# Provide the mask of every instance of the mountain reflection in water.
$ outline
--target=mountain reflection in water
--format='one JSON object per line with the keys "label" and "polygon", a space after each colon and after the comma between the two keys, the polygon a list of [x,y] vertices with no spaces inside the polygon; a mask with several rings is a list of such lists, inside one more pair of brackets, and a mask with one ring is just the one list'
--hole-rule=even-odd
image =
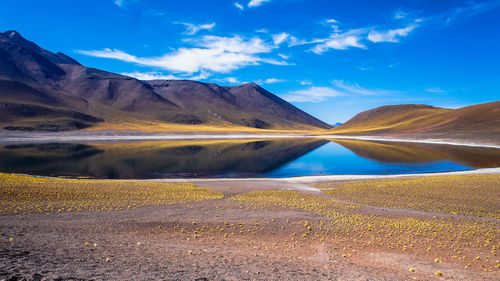
{"label": "mountain reflection in water", "polygon": [[22,144],[0,146],[0,171],[38,175],[104,178],[139,179],[187,177],[282,177],[327,174],[387,174],[432,172],[462,170],[500,166],[500,149],[412,143],[396,143],[350,140],[324,140],[300,138],[296,139],[230,140],[149,141],[77,144],[72,143]]}
{"label": "mountain reflection in water", "polygon": [[225,140],[199,141],[158,141],[76,144],[66,143],[8,145],[0,148],[0,171],[41,175],[68,176],[85,176],[99,178],[165,178],[172,177],[255,176],[277,168],[327,143],[327,140],[307,139],[295,139],[291,140],[260,140],[256,141],[242,140],[229,141]]}

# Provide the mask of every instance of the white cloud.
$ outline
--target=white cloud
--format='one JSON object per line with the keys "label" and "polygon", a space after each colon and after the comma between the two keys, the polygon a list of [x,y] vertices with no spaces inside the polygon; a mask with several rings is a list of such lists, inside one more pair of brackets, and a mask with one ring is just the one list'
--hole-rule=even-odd
{"label": "white cloud", "polygon": [[432,93],[446,93],[446,91],[440,88],[434,87],[436,88],[427,88],[426,91]]}
{"label": "white cloud", "polygon": [[287,80],[281,79],[273,78],[269,78],[264,81],[265,84],[278,83],[284,82]]}
{"label": "white cloud", "polygon": [[334,80],[333,83],[338,90],[342,90],[343,91],[347,94],[371,95],[382,95],[398,93],[396,92],[398,91],[379,89],[367,89],[362,87],[355,83],[351,84],[347,83],[342,80]]}
{"label": "white cloud", "polygon": [[478,1],[477,2],[473,1],[469,2],[467,6],[457,7],[442,14],[432,17],[426,18],[432,20],[436,19],[440,21],[444,19],[446,24],[450,24],[454,20],[459,17],[466,17],[466,18],[475,16],[482,13],[496,8],[500,5],[500,1],[496,0],[497,1],[486,1],[482,2]]}
{"label": "white cloud", "polygon": [[278,56],[285,60],[289,59],[291,57],[284,54],[279,53]]}
{"label": "white cloud", "polygon": [[291,92],[288,94],[280,96],[286,100],[290,102],[321,102],[333,97],[336,97],[345,95],[344,93],[335,89],[327,87],[309,87],[311,88]]}
{"label": "white cloud", "polygon": [[285,82],[286,80],[274,78],[267,78],[269,79],[261,80],[256,80],[257,84],[269,84]]}
{"label": "white cloud", "polygon": [[324,21],[333,29],[335,33],[338,33],[342,30],[340,30],[338,25],[338,21],[334,19],[328,19]]}
{"label": "white cloud", "polygon": [[140,0],[113,0],[113,3],[121,8],[125,8],[125,6],[131,2],[136,2]]}
{"label": "white cloud", "polygon": [[185,79],[192,80],[201,80],[205,79],[209,77],[209,73],[201,71],[198,75],[194,76],[190,76],[182,77],[169,74],[166,75],[158,72],[140,72],[134,71],[136,72],[128,72],[120,73],[121,75],[133,77],[139,80],[181,80]]}
{"label": "white cloud", "polygon": [[384,42],[399,42],[399,38],[401,37],[405,37],[406,36],[418,26],[414,24],[410,25],[403,28],[386,30],[387,31],[371,31],[368,35],[367,39],[375,43]]}
{"label": "white cloud", "polygon": [[171,71],[183,73],[196,73],[202,71],[208,72],[227,73],[233,70],[241,68],[245,66],[256,65],[263,63],[279,65],[287,65],[287,61],[281,61],[269,58],[264,58],[259,55],[272,52],[273,46],[256,37],[247,40],[239,36],[228,37],[210,36],[204,36],[200,38],[187,40],[198,46],[191,48],[180,48],[175,51],[159,57],[138,57],[116,49],[91,50],[91,51],[80,50],[79,53],[86,55],[97,57],[114,59],[146,66],[155,67]]}
{"label": "white cloud", "polygon": [[[333,80],[333,87],[315,87],[313,86],[307,89],[300,90],[291,92],[281,97],[290,102],[321,102],[331,98],[343,96],[375,95],[385,95],[399,93],[398,91],[389,90],[381,89],[367,89],[362,87],[357,84],[350,84],[345,82],[341,80]],[[298,81],[303,85],[309,85],[313,83],[306,81]]]}
{"label": "white cloud", "polygon": [[220,83],[227,83],[235,85],[242,84],[244,84],[248,82],[243,82],[238,79],[239,78],[231,77],[224,77],[226,78],[216,79],[212,79]]}
{"label": "white cloud", "polygon": [[289,42],[288,46],[290,47],[302,45],[315,44],[324,42],[328,39],[314,39],[310,41],[299,39],[298,38],[294,36],[290,36],[289,38]]}
{"label": "white cloud", "polygon": [[197,75],[185,78],[185,79],[196,80],[200,80],[207,79],[211,74],[208,72],[201,70],[203,71],[200,71]]}
{"label": "white cloud", "polygon": [[235,84],[239,83],[239,80],[236,78],[232,77],[228,77],[224,79],[226,81],[230,83]]}
{"label": "white cloud", "polygon": [[235,7],[241,10],[242,12],[245,8],[240,3],[236,2],[234,2]]}
{"label": "white cloud", "polygon": [[248,4],[247,6],[250,7],[257,7],[263,4],[263,3],[271,1],[272,0],[251,0]]}
{"label": "white cloud", "polygon": [[281,33],[272,35],[273,41],[275,45],[279,45],[285,41],[290,35],[287,33],[283,32]]}
{"label": "white cloud", "polygon": [[302,85],[312,85],[313,83],[309,81],[304,80],[302,81],[296,81],[298,82]]}
{"label": "white cloud", "polygon": [[397,10],[394,14],[394,19],[405,19],[408,15],[408,13],[401,10]]}
{"label": "white cloud", "polygon": [[173,22],[176,24],[181,24],[186,26],[186,29],[185,34],[189,35],[193,35],[197,33],[198,31],[203,30],[212,30],[212,29],[216,24],[215,22],[204,24],[200,24],[198,25],[190,23],[180,22]]}
{"label": "white cloud", "polygon": [[324,40],[322,43],[318,44],[311,49],[314,53],[318,54],[322,54],[330,49],[345,50],[351,47],[360,48],[364,49],[367,47],[361,42],[363,39],[362,34],[364,31],[364,29],[356,29],[352,30],[342,33],[333,33],[329,38]]}
{"label": "white cloud", "polygon": [[368,71],[373,70],[373,67],[369,67],[362,66],[358,67],[360,69],[358,70],[364,71]]}
{"label": "white cloud", "polygon": [[156,72],[144,72],[146,73],[140,72],[132,72],[128,73],[124,72],[125,73],[119,73],[122,75],[131,77],[135,78],[139,80],[175,80],[184,79],[186,78],[182,78],[172,75],[166,75]]}
{"label": "white cloud", "polygon": [[[374,27],[369,27],[350,29],[343,31],[339,28],[339,22],[334,19],[327,19],[322,22],[328,26],[333,30],[328,38],[318,38],[310,40],[298,39],[297,37],[289,35],[286,39],[289,43],[288,46],[290,47],[309,44],[314,46],[309,50],[317,54],[322,54],[331,49],[340,50],[346,50],[350,48],[358,48],[365,49],[369,48],[366,44],[368,40],[372,43],[389,42],[399,42],[399,39],[406,36],[419,26],[415,21],[411,24],[405,27],[394,29],[378,30]],[[400,12],[398,17],[402,17],[404,12]]]}

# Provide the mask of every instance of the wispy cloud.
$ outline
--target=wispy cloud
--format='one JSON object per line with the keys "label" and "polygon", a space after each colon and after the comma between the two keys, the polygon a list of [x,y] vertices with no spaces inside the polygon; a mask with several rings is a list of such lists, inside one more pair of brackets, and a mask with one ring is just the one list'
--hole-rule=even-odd
{"label": "wispy cloud", "polygon": [[278,53],[278,56],[285,60],[287,60],[291,57],[289,56],[284,54]]}
{"label": "wispy cloud", "polygon": [[290,47],[309,44],[314,45],[310,50],[317,54],[322,54],[331,49],[340,50],[346,50],[352,48],[359,48],[366,49],[370,46],[366,43],[380,43],[385,42],[396,43],[400,42],[403,37],[407,37],[418,28],[430,24],[450,24],[450,22],[458,18],[465,18],[474,16],[494,9],[500,7],[500,0],[477,3],[473,2],[461,7],[456,7],[437,15],[417,18],[412,13],[400,9],[395,11],[393,16],[397,21],[396,23],[379,26],[376,25],[358,28],[352,28],[344,31],[340,29],[340,23],[334,19],[326,19],[322,22],[333,30],[327,38],[317,38],[309,40],[302,39],[289,35],[287,39]]}
{"label": "wispy cloud", "polygon": [[[399,91],[380,89],[368,89],[360,86],[356,83],[347,83],[342,80],[334,80],[331,87],[318,87],[312,86],[306,89],[294,91],[282,96],[285,100],[292,102],[308,102],[312,103],[321,102],[332,98],[344,96],[378,96],[389,95],[399,93]],[[312,84],[307,81],[301,81],[302,86]]]}
{"label": "wispy cloud", "polygon": [[243,11],[245,9],[243,5],[237,2],[234,2],[234,6],[240,10]]}
{"label": "wispy cloud", "polygon": [[347,83],[342,80],[335,80],[331,83],[333,83],[335,87],[339,90],[342,90],[345,94],[372,95],[383,95],[399,93],[398,91],[382,89],[369,89],[362,87],[356,83]]}
{"label": "wispy cloud", "polygon": [[76,51],[82,54],[90,56],[115,59],[146,66],[155,67],[176,72],[185,73],[194,73],[202,71],[210,72],[225,73],[250,65],[257,65],[263,63],[279,65],[288,65],[286,61],[263,57],[261,55],[266,53],[270,53],[274,47],[256,36],[248,40],[237,35],[232,37],[206,36],[196,39],[191,39],[186,41],[193,43],[197,47],[189,48],[180,48],[173,52],[159,57],[138,57],[117,49],[89,50],[91,51],[82,50]]}
{"label": "wispy cloud", "polygon": [[436,87],[432,88],[427,88],[426,91],[432,93],[446,93],[446,91],[440,88]]}
{"label": "wispy cloud", "polygon": [[335,89],[328,87],[309,87],[311,88],[301,90],[293,91],[288,94],[280,96],[284,99],[290,102],[311,102],[313,103],[317,102],[321,102],[333,97],[336,97],[345,95],[344,93]]}
{"label": "wispy cloud", "polygon": [[384,30],[386,31],[370,31],[368,35],[367,39],[374,43],[385,42],[399,42],[399,38],[407,36],[410,32],[414,30],[417,26],[416,24],[412,24],[403,28]]}
{"label": "wispy cloud", "polygon": [[236,78],[232,77],[228,77],[224,79],[226,81],[230,83],[235,84],[239,83],[239,80]]}
{"label": "wispy cloud", "polygon": [[286,80],[275,78],[266,78],[268,79],[261,80],[257,80],[256,83],[259,84],[269,84],[285,82]]}
{"label": "wispy cloud", "polygon": [[395,20],[396,19],[399,20],[407,18],[407,17],[409,14],[409,13],[399,9],[395,11],[393,16]]}
{"label": "wispy cloud", "polygon": [[272,37],[273,41],[275,45],[279,45],[289,38],[290,35],[287,33],[283,32],[278,34],[273,34]]}
{"label": "wispy cloud", "polygon": [[123,7],[124,1],[122,0],[114,0],[114,4],[120,7]]}
{"label": "wispy cloud", "polygon": [[322,43],[318,44],[311,49],[315,54],[321,54],[325,52],[330,49],[345,50],[351,47],[364,49],[368,47],[361,42],[363,39],[362,35],[366,31],[363,29],[355,29],[342,33],[335,33],[331,34],[329,38],[324,40]]}
{"label": "wispy cloud", "polygon": [[337,33],[341,32],[340,27],[339,29],[338,21],[334,19],[327,19],[326,18],[325,23],[328,25],[333,29],[335,33]]}
{"label": "wispy cloud", "polygon": [[182,78],[172,75],[166,75],[156,72],[124,72],[119,74],[135,78],[139,80],[160,80],[158,79],[167,80],[173,80],[184,79],[186,78]]}
{"label": "wispy cloud", "polygon": [[249,1],[247,6],[250,8],[251,7],[257,7],[263,4],[264,3],[272,1],[270,0],[253,0]]}
{"label": "wispy cloud", "polygon": [[132,2],[134,3],[140,1],[138,0],[113,0],[113,3],[121,8],[125,8],[127,4],[128,5],[131,1]]}
{"label": "wispy cloud", "polygon": [[232,77],[223,77],[225,78],[212,79],[220,83],[229,83],[234,85],[235,84],[242,84],[245,82],[241,82],[238,78]]}
{"label": "wispy cloud", "polygon": [[500,1],[496,0],[495,1],[475,2],[470,2],[468,5],[452,9],[434,17],[430,17],[430,19],[445,19],[446,24],[450,24],[454,20],[460,17],[471,17],[491,10],[500,7]]}
{"label": "wispy cloud", "polygon": [[214,26],[215,28],[216,23],[215,22],[203,24],[195,24],[183,22],[173,22],[176,24],[186,25],[186,29],[185,34],[189,35],[193,35],[200,31],[201,30],[212,30]]}
{"label": "wispy cloud", "polygon": [[205,79],[209,77],[209,74],[205,72],[200,72],[198,75],[194,76],[183,76],[183,77],[170,74],[164,74],[157,72],[140,72],[137,71],[133,72],[128,72],[119,73],[122,75],[131,77],[135,78],[139,80],[181,80],[185,79],[194,80],[201,80]]}

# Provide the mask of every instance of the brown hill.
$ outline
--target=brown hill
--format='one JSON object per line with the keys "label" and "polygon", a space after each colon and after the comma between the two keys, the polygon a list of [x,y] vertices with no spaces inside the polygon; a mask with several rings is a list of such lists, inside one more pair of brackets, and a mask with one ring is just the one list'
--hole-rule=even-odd
{"label": "brown hill", "polygon": [[486,103],[455,109],[450,109],[440,108],[424,105],[398,105],[384,106],[366,111],[360,113],[344,124],[331,130],[333,134],[376,135],[399,135],[453,138],[481,139],[500,140],[500,101]]}
{"label": "brown hill", "polygon": [[[96,126],[104,128],[116,128],[126,129],[128,124],[144,124],[148,126],[160,125],[168,130],[169,125],[198,125],[206,127],[214,126],[236,128],[248,127],[263,129],[306,129],[331,128],[327,124],[311,116],[255,84],[248,84],[232,87],[225,87],[214,84],[183,80],[166,80],[142,81],[129,77],[83,66],[73,59],[62,53],[52,53],[25,39],[17,31],[8,31],[0,34],[0,128],[11,130],[46,130],[55,131],[87,128]],[[102,124],[114,124],[109,127]]]}

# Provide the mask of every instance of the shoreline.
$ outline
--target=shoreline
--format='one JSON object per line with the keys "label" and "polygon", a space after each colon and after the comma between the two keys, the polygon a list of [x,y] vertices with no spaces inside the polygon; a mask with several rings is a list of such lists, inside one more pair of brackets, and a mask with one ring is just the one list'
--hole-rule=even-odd
{"label": "shoreline", "polygon": [[259,134],[251,133],[247,134],[243,133],[234,134],[212,133],[176,133],[154,134],[139,134],[129,133],[115,134],[111,132],[107,132],[104,134],[78,134],[70,133],[54,134],[46,133],[24,134],[16,134],[0,132],[0,144],[21,143],[39,143],[62,142],[103,142],[126,141],[153,141],[200,140],[219,140],[223,139],[234,140],[257,139],[284,139],[297,138],[336,139],[342,140],[347,139],[369,141],[396,142],[405,143],[418,143],[440,145],[445,145],[489,148],[500,149],[500,144],[496,144],[485,142],[463,141],[459,141],[451,139],[438,139],[426,138],[422,139],[406,138],[399,138],[375,136],[334,135],[318,135],[296,134],[292,133],[288,134]]}
{"label": "shoreline", "polygon": [[399,178],[420,177],[443,176],[466,175],[483,175],[500,174],[500,167],[494,168],[485,168],[461,171],[439,172],[434,172],[411,174],[378,175],[328,175],[302,176],[282,178],[210,178],[184,178],[130,179],[113,179],[105,178],[101,179],[93,178],[65,178],[16,173],[12,173],[10,174],[25,176],[52,179],[91,181],[115,181],[160,182],[181,182],[192,183],[215,182],[230,182],[234,181],[239,182],[273,182],[302,183],[313,183],[331,181],[351,181],[364,180],[387,179]]}
{"label": "shoreline", "polygon": [[421,143],[428,144],[445,145],[462,146],[475,147],[479,147],[500,149],[500,145],[489,143],[465,142],[459,142],[454,140],[448,139],[428,139],[430,138],[423,139],[401,138],[382,137],[376,136],[362,136],[340,135],[323,135],[318,137],[328,139],[351,139],[355,140],[376,141],[391,142],[414,143]]}

